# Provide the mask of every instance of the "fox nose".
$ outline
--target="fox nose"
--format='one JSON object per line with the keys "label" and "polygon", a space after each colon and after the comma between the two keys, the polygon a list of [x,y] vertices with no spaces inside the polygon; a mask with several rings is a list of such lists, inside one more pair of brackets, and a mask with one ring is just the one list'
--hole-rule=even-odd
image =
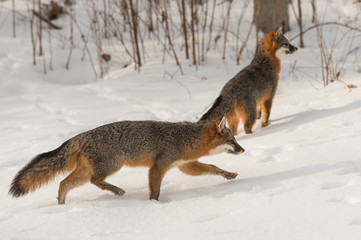
{"label": "fox nose", "polygon": [[244,152],[245,151],[241,146],[237,144],[236,148],[235,149],[236,154],[240,154]]}

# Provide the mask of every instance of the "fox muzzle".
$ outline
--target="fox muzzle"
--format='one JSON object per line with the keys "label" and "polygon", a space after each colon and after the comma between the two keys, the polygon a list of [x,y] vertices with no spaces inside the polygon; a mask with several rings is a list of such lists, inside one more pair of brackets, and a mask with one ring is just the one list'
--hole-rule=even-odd
{"label": "fox muzzle", "polygon": [[245,151],[237,142],[233,142],[233,150],[228,150],[228,153],[234,154],[238,155],[244,152]]}
{"label": "fox muzzle", "polygon": [[291,54],[297,51],[298,49],[298,48],[290,44],[289,43],[289,48],[286,52],[287,54]]}

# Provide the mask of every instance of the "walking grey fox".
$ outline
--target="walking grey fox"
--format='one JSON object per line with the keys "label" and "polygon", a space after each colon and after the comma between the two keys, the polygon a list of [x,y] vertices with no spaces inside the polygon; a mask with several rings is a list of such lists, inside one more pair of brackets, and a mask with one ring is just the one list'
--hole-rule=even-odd
{"label": "walking grey fox", "polygon": [[60,184],[58,195],[58,204],[64,204],[68,191],[89,181],[101,189],[110,191],[117,195],[123,195],[126,191],[105,181],[106,177],[116,172],[123,166],[149,166],[149,198],[158,200],[160,192],[161,181],[168,170],[176,166],[186,174],[196,176],[206,174],[219,175],[229,180],[236,177],[237,173],[229,172],[212,165],[199,162],[197,159],[203,156],[224,152],[239,154],[245,151],[236,141],[230,130],[225,127],[226,120],[224,116],[220,120],[194,123],[182,122],[178,123],[147,121],[124,121],[108,124],[80,134],[68,140],[55,150],[43,153],[37,156],[18,172],[11,184],[9,193],[16,198],[38,188],[43,184],[51,180],[58,174],[73,171]]}
{"label": "walking grey fox", "polygon": [[245,134],[252,133],[252,128],[257,118],[260,119],[262,115],[262,127],[268,126],[270,113],[272,105],[273,98],[276,92],[279,78],[280,66],[280,59],[283,55],[293,53],[298,49],[290,44],[288,40],[282,35],[282,26],[267,34],[258,45],[256,51],[255,55],[251,63],[230,80],[226,84],[212,106],[200,119],[200,121],[217,119],[225,115],[232,134],[237,135],[238,124],[242,117]]}

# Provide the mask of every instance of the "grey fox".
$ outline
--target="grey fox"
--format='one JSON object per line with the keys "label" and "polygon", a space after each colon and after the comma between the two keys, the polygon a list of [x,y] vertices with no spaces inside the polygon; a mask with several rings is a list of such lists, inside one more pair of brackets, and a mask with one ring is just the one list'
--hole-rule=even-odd
{"label": "grey fox", "polygon": [[199,162],[196,160],[203,156],[224,152],[239,154],[245,151],[236,141],[230,130],[225,127],[226,119],[224,118],[210,122],[192,123],[184,122],[178,123],[147,121],[124,121],[108,124],[80,134],[68,140],[55,150],[43,153],[37,156],[19,171],[12,182],[9,192],[13,197],[18,197],[36,189],[45,183],[51,180],[58,174],[73,171],[60,184],[58,195],[58,204],[64,204],[68,191],[89,181],[101,189],[110,191],[117,195],[122,195],[126,192],[118,187],[105,182],[106,177],[116,172],[123,166],[149,166],[149,198],[158,200],[162,178],[169,169],[176,166],[184,173],[195,176],[206,174],[219,175],[227,179],[234,179],[238,173],[229,172],[212,165]]}
{"label": "grey fox", "polygon": [[280,59],[283,55],[293,53],[298,49],[290,44],[288,40],[282,35],[282,27],[267,34],[258,45],[255,55],[251,63],[230,80],[226,84],[212,106],[200,119],[200,121],[217,119],[225,115],[232,134],[237,135],[237,131],[240,118],[242,118],[244,126],[245,134],[252,133],[252,128],[257,118],[260,119],[262,115],[262,127],[268,126],[270,113],[272,105],[273,98],[276,92],[279,78],[280,66]]}

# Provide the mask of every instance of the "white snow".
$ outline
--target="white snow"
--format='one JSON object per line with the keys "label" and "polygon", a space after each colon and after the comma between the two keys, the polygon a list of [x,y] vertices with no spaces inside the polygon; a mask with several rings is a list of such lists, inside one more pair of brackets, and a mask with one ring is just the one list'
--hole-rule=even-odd
{"label": "white snow", "polygon": [[[192,177],[183,174],[177,169],[171,169],[163,179],[159,202],[148,200],[148,173],[146,168],[123,168],[107,180],[127,191],[124,196],[119,197],[88,184],[70,191],[65,205],[57,205],[58,184],[64,176],[23,197],[15,199],[8,195],[9,186],[16,173],[37,154],[55,149],[64,141],[79,133],[106,123],[124,120],[196,121],[201,112],[216,98],[223,85],[251,60],[251,56],[243,55],[240,67],[231,58],[223,62],[217,52],[211,53],[206,64],[197,70],[188,62],[182,58],[184,77],[177,72],[172,79],[169,75],[178,71],[173,59],[161,64],[161,54],[151,56],[138,73],[132,65],[124,69],[113,63],[104,79],[96,79],[88,61],[81,62],[81,50],[75,52],[69,70],[65,70],[66,57],[54,59],[54,70],[44,75],[42,62],[39,58],[36,66],[32,66],[32,51],[28,24],[19,21],[17,25],[17,38],[12,38],[12,22],[9,13],[3,8],[0,17],[4,24],[0,25],[0,165],[0,239],[261,239],[275,240],[290,239],[361,239],[361,85],[356,54],[348,58],[342,80],[358,87],[349,92],[340,82],[335,82],[324,88],[321,83],[321,74],[318,47],[314,30],[305,35],[306,47],[291,55],[283,56],[280,84],[273,105],[270,126],[262,129],[258,121],[251,135],[239,134],[236,139],[246,152],[240,155],[222,154],[201,158],[203,162],[210,163],[239,174],[236,179],[229,181],[217,176]],[[334,1],[327,6],[336,19],[327,14],[327,19],[336,20],[341,15],[354,13],[352,1]],[[313,67],[307,74],[297,74],[297,80],[291,70],[294,61],[300,66]],[[292,31],[285,36],[290,37],[298,34],[296,22],[292,17]],[[54,47],[54,52],[67,57],[67,51]],[[332,39],[335,27],[328,26],[326,32]],[[305,16],[310,16],[311,10],[305,7]],[[360,47],[360,36],[353,44]],[[298,47],[298,38],[291,43]],[[250,40],[250,50],[255,41]],[[320,9],[326,1],[320,1]],[[313,25],[308,21],[307,26]]]}

